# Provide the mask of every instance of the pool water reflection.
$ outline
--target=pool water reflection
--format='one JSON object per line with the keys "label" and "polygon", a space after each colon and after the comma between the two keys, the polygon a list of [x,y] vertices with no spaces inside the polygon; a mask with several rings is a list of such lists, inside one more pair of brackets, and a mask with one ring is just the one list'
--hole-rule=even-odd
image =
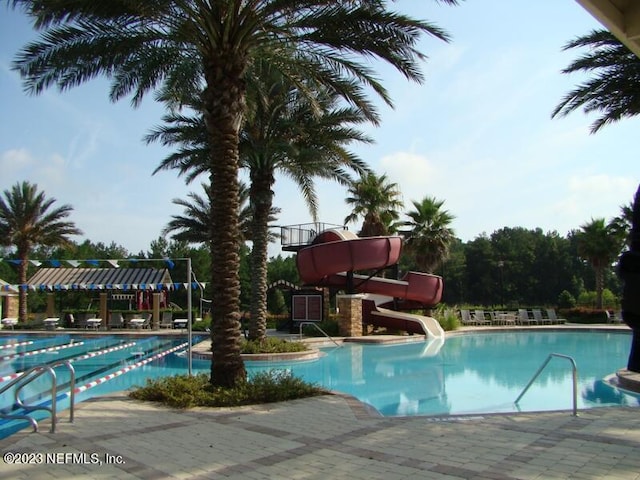
{"label": "pool water reflection", "polygon": [[385,416],[412,415],[447,415],[498,412],[568,410],[572,408],[572,374],[570,363],[565,359],[553,358],[516,407],[514,401],[550,353],[560,353],[575,358],[578,370],[578,409],[606,406],[640,405],[640,396],[615,388],[602,380],[626,365],[631,338],[628,332],[562,331],[527,331],[501,332],[456,335],[449,337],[436,354],[424,343],[382,346],[346,343],[343,347],[325,349],[326,355],[316,361],[299,364],[261,364],[257,366],[248,366],[249,370],[287,369],[296,375],[330,389],[350,394],[371,405]]}

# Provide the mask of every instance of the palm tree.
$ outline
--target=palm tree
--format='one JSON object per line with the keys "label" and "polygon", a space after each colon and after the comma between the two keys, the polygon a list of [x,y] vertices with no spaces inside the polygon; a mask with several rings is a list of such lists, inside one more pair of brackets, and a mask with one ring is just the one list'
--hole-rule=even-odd
{"label": "palm tree", "polygon": [[362,216],[363,222],[359,235],[364,237],[389,235],[397,231],[399,216],[399,209],[403,207],[400,190],[398,185],[389,181],[385,173],[378,177],[375,173],[371,172],[364,175],[359,179],[351,183],[348,189],[349,196],[345,199],[346,203],[352,207],[352,213],[345,218],[345,224],[357,221]]}
{"label": "palm tree", "polygon": [[15,185],[9,190],[4,190],[4,199],[0,197],[0,242],[6,246],[15,246],[17,258],[20,262],[18,266],[19,298],[19,321],[25,322],[27,318],[27,290],[25,286],[27,282],[27,270],[30,253],[35,246],[65,246],[70,244],[69,235],[79,235],[83,233],[76,228],[73,222],[65,221],[73,209],[70,205],[63,205],[56,208],[52,208],[56,200],[52,198],[46,198],[44,192],[38,192],[38,186],[25,181]]}
{"label": "palm tree", "polygon": [[411,219],[403,224],[410,228],[406,244],[408,251],[413,255],[419,268],[428,273],[433,273],[437,267],[447,259],[449,251],[449,246],[454,239],[454,232],[450,226],[455,217],[446,210],[441,210],[445,202],[432,197],[425,197],[421,202],[412,201],[414,209],[405,214]]}
{"label": "palm tree", "polygon": [[607,124],[640,114],[640,59],[607,30],[594,30],[567,43],[563,49],[588,47],[589,51],[574,61],[561,72],[568,74],[576,72],[594,73],[594,77],[583,83],[563,97],[552,113],[552,117],[565,116],[581,107],[585,113],[601,112],[601,116],[591,125],[591,132],[595,133]]}
{"label": "palm tree", "polygon": [[377,121],[376,110],[367,97],[370,90],[390,105],[392,100],[368,63],[372,57],[386,61],[410,80],[422,81],[418,62],[425,57],[415,47],[423,33],[447,40],[446,33],[431,24],[389,11],[385,0],[156,0],[147,2],[76,0],[12,0],[10,5],[23,8],[43,33],[39,40],[24,47],[13,64],[24,79],[27,91],[36,94],[54,84],[65,90],[102,74],[112,80],[110,96],[115,101],[133,92],[133,105],[138,105],[149,90],[160,87],[163,92],[181,91],[188,84],[190,91],[202,91],[202,103],[209,148],[207,171],[212,189],[210,229],[213,303],[211,384],[218,386],[232,386],[247,376],[240,354],[238,221],[239,199],[239,139],[246,112],[246,89],[250,67],[257,59],[267,61],[303,93],[308,80],[338,92],[346,101],[360,109],[373,121]]}
{"label": "palm tree", "polygon": [[[240,137],[240,164],[249,170],[250,179],[249,198],[252,222],[246,222],[251,231],[247,236],[253,243],[251,254],[251,276],[252,284],[249,332],[249,339],[263,341],[266,335],[267,297],[267,260],[269,236],[269,224],[273,219],[273,187],[277,171],[291,177],[298,186],[314,220],[317,220],[318,201],[313,184],[313,177],[330,179],[346,185],[350,180],[346,168],[361,174],[369,170],[364,163],[345,148],[346,144],[353,141],[368,142],[372,140],[351,126],[365,121],[366,117],[357,108],[337,106],[340,97],[319,86],[314,89],[311,98],[300,95],[296,88],[287,85],[283,78],[267,66],[261,65],[258,73],[254,68],[254,77],[262,78],[248,92],[249,115]],[[173,168],[178,170],[190,180],[203,171],[202,159],[206,157],[206,136],[198,133],[198,129],[205,131],[204,122],[194,118],[169,115],[164,118],[168,123],[147,137],[147,141],[159,141],[168,146],[179,144],[180,150],[165,158],[157,170]]]}
{"label": "palm tree", "polygon": [[[163,235],[172,234],[173,240],[199,244],[206,244],[210,236],[208,232],[208,220],[210,216],[210,189],[208,185],[201,184],[207,196],[203,198],[193,191],[187,195],[188,199],[172,199],[173,204],[184,207],[184,213],[180,215],[174,215],[163,231]],[[251,226],[254,216],[249,201],[249,188],[241,181],[239,194],[240,204],[240,212],[239,219],[241,236],[238,240],[242,243],[248,240],[251,241]],[[269,221],[275,221],[280,209],[273,207],[270,212]],[[278,236],[272,234],[268,237],[270,242],[275,241]]]}
{"label": "palm tree", "polygon": [[629,204],[620,206],[620,215],[614,218],[611,223],[615,229],[619,231],[622,236],[626,237],[625,243],[627,247],[631,248],[631,233],[633,213],[633,209],[634,205],[632,201]]}
{"label": "palm tree", "polygon": [[273,188],[276,172],[289,176],[298,186],[314,221],[317,221],[318,202],[313,183],[315,177],[330,179],[346,186],[351,180],[346,170],[350,169],[360,174],[368,170],[364,163],[344,147],[352,141],[368,142],[372,141],[351,126],[366,121],[366,116],[355,107],[338,107],[339,96],[318,85],[310,98],[303,96],[279,77],[277,73],[263,76],[270,79],[267,91],[252,102],[252,114],[242,134],[240,148],[242,163],[248,167],[250,174],[250,201],[253,209],[251,265],[252,279],[251,316],[249,324],[249,339],[263,341],[266,337],[267,295],[268,215],[273,203]]}
{"label": "palm tree", "polygon": [[596,218],[581,226],[576,235],[578,254],[580,257],[588,261],[595,271],[596,291],[596,307],[601,309],[603,306],[602,295],[604,287],[604,273],[612,264],[620,253],[625,237],[617,227],[614,222],[607,224],[604,218]]}

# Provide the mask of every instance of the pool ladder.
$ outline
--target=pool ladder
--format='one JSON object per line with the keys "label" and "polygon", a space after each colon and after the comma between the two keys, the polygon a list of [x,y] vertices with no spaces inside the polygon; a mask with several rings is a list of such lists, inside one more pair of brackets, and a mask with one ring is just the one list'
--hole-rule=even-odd
{"label": "pool ladder", "polygon": [[571,363],[572,369],[573,395],[573,416],[578,416],[577,409],[577,383],[578,374],[575,360],[571,357],[563,354],[555,353],[551,353],[543,363],[517,398],[514,403],[517,404],[531,386],[553,357],[563,358],[567,360]]}
{"label": "pool ladder", "polygon": [[[63,361],[35,366],[26,371],[21,375],[0,388],[0,395],[15,386],[14,396],[15,398],[14,407],[18,407],[26,412],[23,414],[13,414],[0,412],[0,418],[9,419],[25,420],[29,422],[33,428],[34,433],[38,431],[38,423],[35,418],[28,415],[28,413],[39,410],[43,410],[49,413],[51,420],[51,425],[50,432],[55,433],[57,417],[57,394],[58,386],[55,368],[61,366],[67,367],[70,372],[69,397],[70,405],[69,409],[70,413],[70,423],[74,422],[75,384],[75,370],[69,361]],[[20,397],[20,394],[23,388],[46,373],[49,374],[51,381],[50,393],[51,397],[51,406],[49,407],[42,405],[25,405]]]}

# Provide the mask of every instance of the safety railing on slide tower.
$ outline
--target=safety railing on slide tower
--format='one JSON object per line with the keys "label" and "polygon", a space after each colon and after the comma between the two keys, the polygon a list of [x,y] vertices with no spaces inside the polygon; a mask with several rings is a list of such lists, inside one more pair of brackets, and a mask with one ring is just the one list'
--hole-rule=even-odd
{"label": "safety railing on slide tower", "polygon": [[340,229],[347,230],[347,226],[328,223],[318,222],[310,223],[285,226],[280,226],[281,233],[280,234],[281,246],[284,251],[296,251],[306,246],[308,246],[319,233],[325,230],[332,229]]}

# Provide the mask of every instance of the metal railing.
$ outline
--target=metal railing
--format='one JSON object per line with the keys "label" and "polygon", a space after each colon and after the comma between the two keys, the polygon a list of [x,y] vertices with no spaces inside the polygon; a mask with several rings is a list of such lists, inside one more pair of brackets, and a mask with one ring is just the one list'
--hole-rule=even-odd
{"label": "metal railing", "polygon": [[311,321],[304,322],[304,321],[299,323],[299,335],[300,341],[302,338],[302,329],[304,325],[312,325],[326,337],[333,342],[336,346],[340,347],[341,345],[337,342],[330,336],[320,327],[318,326],[316,322],[309,322]]}
{"label": "metal railing", "polygon": [[578,376],[576,362],[572,357],[563,354],[555,353],[551,353],[531,379],[515,401],[514,403],[517,404],[547,365],[553,357],[564,358],[571,362],[572,369],[573,395],[573,416],[578,416],[577,409],[577,380]]}
{"label": "metal railing", "polygon": [[[0,395],[13,387],[16,387],[14,391],[14,406],[26,412],[22,414],[0,413],[0,418],[8,419],[25,420],[31,424],[34,432],[38,432],[38,423],[36,419],[29,415],[29,413],[40,410],[48,412],[51,418],[51,425],[50,432],[55,433],[57,418],[57,396],[58,386],[55,368],[59,366],[66,366],[70,373],[69,389],[70,413],[70,423],[74,422],[75,384],[75,370],[69,361],[63,361],[35,366],[26,371],[21,375],[0,388]],[[23,388],[43,375],[48,373],[51,379],[51,386],[49,390],[51,397],[50,406],[40,405],[26,405],[20,397],[20,394]]]}
{"label": "metal railing", "polygon": [[320,222],[284,226],[280,226],[281,233],[280,234],[281,245],[284,247],[301,246],[305,246],[311,244],[312,240],[322,231],[333,228],[338,228],[346,230],[347,226]]}

